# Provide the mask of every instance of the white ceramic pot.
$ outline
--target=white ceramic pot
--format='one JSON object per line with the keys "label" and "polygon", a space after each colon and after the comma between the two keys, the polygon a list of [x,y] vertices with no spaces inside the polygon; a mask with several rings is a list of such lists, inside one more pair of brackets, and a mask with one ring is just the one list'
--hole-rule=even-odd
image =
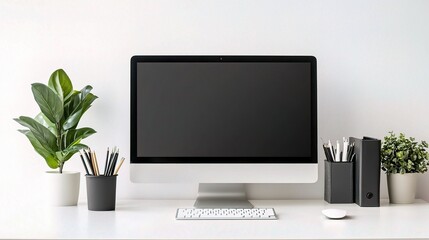
{"label": "white ceramic pot", "polygon": [[80,172],[69,172],[63,171],[63,173],[59,173],[58,171],[48,171],[45,173],[46,183],[46,189],[47,201],[49,205],[56,206],[76,206],[78,201],[79,194],[80,180]]}
{"label": "white ceramic pot", "polygon": [[413,203],[415,199],[415,196],[417,184],[417,173],[409,173],[401,174],[387,174],[388,191],[389,195],[390,203],[396,203],[400,204]]}

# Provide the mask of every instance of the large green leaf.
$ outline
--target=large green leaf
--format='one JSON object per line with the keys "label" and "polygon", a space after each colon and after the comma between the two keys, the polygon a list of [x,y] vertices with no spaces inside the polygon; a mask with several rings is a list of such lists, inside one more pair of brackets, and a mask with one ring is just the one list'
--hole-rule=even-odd
{"label": "large green leaf", "polygon": [[60,161],[64,162],[68,160],[76,153],[80,150],[82,149],[86,149],[89,147],[83,144],[77,144],[73,146],[65,149],[62,151],[60,151],[56,152],[56,155]]}
{"label": "large green leaf", "polygon": [[94,129],[90,128],[81,128],[79,129],[72,129],[68,130],[65,134],[65,148],[68,148],[73,146],[77,144],[83,139],[97,132]]}
{"label": "large green leaf", "polygon": [[88,95],[93,88],[92,87],[92,86],[87,85],[89,86],[85,86],[81,91],[78,91],[79,94],[75,94],[69,98],[69,100],[64,107],[64,118],[66,119],[79,109],[82,102]]}
{"label": "large green leaf", "polygon": [[74,90],[69,94],[69,95],[65,97],[64,102],[64,106],[66,107],[73,98],[77,95],[81,93],[80,91]]}
{"label": "large green leaf", "polygon": [[96,96],[89,92],[92,88],[91,86],[87,86],[83,89],[82,89],[80,94],[73,97],[73,98],[65,108],[64,114],[65,120],[63,124],[63,129],[66,130],[73,128],[75,128],[80,120],[83,114],[90,108],[93,101],[99,97]]}
{"label": "large green leaf", "polygon": [[51,152],[55,152],[58,151],[57,140],[56,136],[47,128],[42,125],[35,120],[29,117],[22,116],[17,119],[13,119],[23,126],[28,128],[43,147]]}
{"label": "large green leaf", "polygon": [[33,83],[32,86],[32,90],[34,97],[42,112],[52,123],[56,123],[60,121],[63,115],[63,104],[62,100],[58,96],[52,89],[45,85],[40,83]]}
{"label": "large green leaf", "polygon": [[48,86],[54,90],[58,95],[63,102],[67,96],[72,93],[73,89],[73,88],[72,84],[68,76],[64,70],[62,69],[58,69],[51,74],[48,84]]}
{"label": "large green leaf", "polygon": [[34,137],[33,133],[29,130],[18,130],[22,133],[28,138],[33,147],[37,153],[43,157],[50,168],[55,169],[59,167],[58,161],[52,152],[51,152],[43,147],[38,140]]}
{"label": "large green leaf", "polygon": [[81,99],[83,99],[92,91],[93,87],[89,85],[85,86],[80,92],[81,92]]}
{"label": "large green leaf", "polygon": [[42,113],[39,113],[34,119],[45,127],[47,128],[56,136],[58,135],[57,132],[56,126]]}

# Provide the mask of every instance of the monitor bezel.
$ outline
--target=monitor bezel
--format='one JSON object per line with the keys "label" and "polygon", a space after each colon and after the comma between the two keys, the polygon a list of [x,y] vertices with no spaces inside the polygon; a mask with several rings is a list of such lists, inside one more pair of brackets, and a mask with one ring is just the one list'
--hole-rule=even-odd
{"label": "monitor bezel", "polygon": [[[131,100],[130,107],[130,163],[135,164],[157,164],[161,163],[166,164],[170,163],[175,164],[193,164],[216,163],[223,164],[227,163],[260,164],[276,164],[280,163],[313,164],[318,162],[317,141],[317,59],[313,56],[170,56],[138,55],[131,58],[131,72],[130,76],[131,80],[130,89]],[[231,62],[307,62],[311,64],[311,155],[310,157],[137,157],[137,64],[141,62]]]}

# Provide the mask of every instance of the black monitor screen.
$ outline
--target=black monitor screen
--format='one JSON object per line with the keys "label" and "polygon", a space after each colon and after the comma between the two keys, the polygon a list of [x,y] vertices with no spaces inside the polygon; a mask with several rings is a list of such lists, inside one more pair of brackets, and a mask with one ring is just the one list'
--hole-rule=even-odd
{"label": "black monitor screen", "polygon": [[202,162],[286,162],[309,162],[312,156],[312,108],[312,74],[310,62],[138,62],[136,66],[135,102],[136,114],[136,152],[137,158],[151,162]]}

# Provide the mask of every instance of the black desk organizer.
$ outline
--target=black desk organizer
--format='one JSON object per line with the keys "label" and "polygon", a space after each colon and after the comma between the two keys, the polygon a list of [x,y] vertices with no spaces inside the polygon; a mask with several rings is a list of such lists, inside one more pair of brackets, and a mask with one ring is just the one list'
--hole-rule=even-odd
{"label": "black desk organizer", "polygon": [[354,203],[354,166],[354,162],[332,162],[325,160],[325,190],[324,199],[329,203]]}
{"label": "black desk organizer", "polygon": [[362,207],[380,207],[380,153],[381,141],[375,138],[365,137],[361,139],[350,137],[350,144],[354,143],[354,151],[356,154],[355,162],[330,162],[325,160],[325,190],[324,199],[329,203],[355,203]]}

